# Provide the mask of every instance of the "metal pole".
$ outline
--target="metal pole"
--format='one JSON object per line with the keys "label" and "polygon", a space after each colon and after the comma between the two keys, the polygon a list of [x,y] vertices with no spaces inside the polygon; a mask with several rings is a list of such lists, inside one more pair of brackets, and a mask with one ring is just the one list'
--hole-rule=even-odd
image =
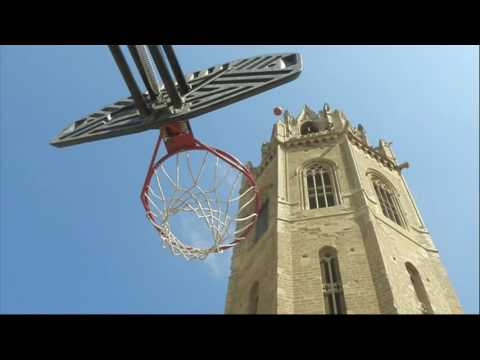
{"label": "metal pole", "polygon": [[148,45],[148,47],[161,77],[166,90],[169,96],[171,101],[175,108],[181,108],[183,102],[175,86],[160,50],[158,45]]}
{"label": "metal pole", "polygon": [[181,95],[185,95],[189,90],[189,88],[187,84],[182,70],[176,56],[172,46],[170,45],[162,45],[173,72],[174,75],[179,86],[180,91]]}
{"label": "metal pole", "polygon": [[135,63],[138,69],[144,83],[149,93],[151,98],[154,99],[159,95],[158,86],[156,83],[154,75],[149,63],[144,58],[140,52],[141,50],[135,45],[128,45],[128,48]]}
{"label": "metal pole", "polygon": [[145,117],[149,115],[149,111],[147,105],[143,96],[133,76],[122,52],[119,45],[110,45],[108,46],[117,65],[119,69],[134,100],[135,104],[141,115]]}

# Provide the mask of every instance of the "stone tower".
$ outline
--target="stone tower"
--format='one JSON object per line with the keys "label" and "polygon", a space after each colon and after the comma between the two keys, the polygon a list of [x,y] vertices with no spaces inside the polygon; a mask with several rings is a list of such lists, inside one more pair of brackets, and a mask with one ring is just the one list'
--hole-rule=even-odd
{"label": "stone tower", "polygon": [[398,164],[389,142],[380,139],[378,147],[370,146],[364,128],[360,125],[353,127],[344,114],[325,105],[318,113],[305,106],[297,118],[286,112],[274,126],[270,142],[262,144],[262,159],[260,165],[253,169],[262,195],[262,208],[255,229],[233,252],[225,312],[236,314],[256,313],[265,314],[445,314],[462,313],[462,309],[419,211],[402,175],[402,170],[408,167],[408,163]]}

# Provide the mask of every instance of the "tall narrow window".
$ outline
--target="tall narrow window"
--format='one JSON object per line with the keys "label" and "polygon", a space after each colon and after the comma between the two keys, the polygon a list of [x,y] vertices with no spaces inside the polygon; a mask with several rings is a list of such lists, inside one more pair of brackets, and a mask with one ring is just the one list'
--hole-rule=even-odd
{"label": "tall narrow window", "polygon": [[312,209],[328,207],[331,207],[339,204],[339,196],[333,171],[331,168],[324,165],[317,165],[305,169],[307,204],[307,208]]}
{"label": "tall narrow window", "polygon": [[403,226],[403,222],[400,214],[400,210],[398,200],[392,189],[381,181],[377,179],[373,181],[373,185],[378,199],[382,210],[383,214],[391,220],[398,224],[398,225]]}
{"label": "tall narrow window", "polygon": [[415,292],[416,297],[419,303],[420,310],[424,314],[432,314],[433,312],[427,293],[419,273],[418,271],[411,263],[407,262],[405,265]]}
{"label": "tall narrow window", "polygon": [[250,290],[249,309],[249,313],[252,314],[257,314],[258,310],[259,294],[259,284],[257,280],[252,286]]}
{"label": "tall narrow window", "polygon": [[320,263],[322,275],[324,299],[326,311],[327,314],[346,314],[346,309],[342,283],[335,249],[328,247],[320,251]]}
{"label": "tall narrow window", "polygon": [[269,206],[268,198],[263,205],[260,211],[260,213],[255,226],[256,226],[255,231],[255,242],[258,241],[268,228]]}

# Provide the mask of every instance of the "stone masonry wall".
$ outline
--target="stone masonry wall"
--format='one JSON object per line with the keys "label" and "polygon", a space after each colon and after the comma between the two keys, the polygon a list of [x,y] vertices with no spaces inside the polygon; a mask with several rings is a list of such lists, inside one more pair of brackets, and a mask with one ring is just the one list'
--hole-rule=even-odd
{"label": "stone masonry wall", "polygon": [[[378,313],[378,303],[359,224],[355,220],[355,208],[352,202],[352,184],[346,171],[347,165],[337,138],[311,146],[301,146],[289,149],[288,153],[289,179],[289,197],[291,205],[288,223],[292,241],[291,252],[293,273],[293,288],[295,300],[294,313],[325,313],[325,309],[320,266],[319,251],[325,246],[334,247],[337,251],[345,298],[347,312],[352,314],[369,313]],[[300,171],[305,165],[314,160],[324,161],[335,166],[341,197],[342,204],[330,208],[310,209],[305,209],[302,188],[302,184]]]}
{"label": "stone masonry wall", "polygon": [[[255,228],[250,232],[247,238],[234,248],[225,312],[235,314],[244,314],[249,313],[250,295],[250,290],[255,282],[259,282],[259,299],[257,313],[263,314],[276,313],[276,295],[277,291],[276,270],[276,221],[275,201],[270,200],[268,212],[269,215],[267,231],[256,241],[255,234]],[[274,181],[275,165],[275,161],[271,161],[265,169],[261,176],[257,180],[257,184],[261,190],[262,198],[262,204],[267,198],[274,199],[275,189]]]}
{"label": "stone masonry wall", "polygon": [[[344,114],[335,110],[318,116],[306,107],[297,119],[287,116],[288,123],[278,122],[274,127],[271,142],[262,145],[262,162],[256,169],[263,200],[269,199],[268,229],[259,240],[255,242],[255,231],[234,250],[229,284],[225,308],[226,313],[244,314],[249,312],[250,290],[255,282],[259,281],[259,294],[258,313],[301,314],[325,314],[325,310],[319,252],[325,246],[334,247],[337,252],[345,299],[347,314],[419,314],[421,310],[405,264],[409,262],[418,270],[434,313],[462,313],[462,309],[441,260],[397,165],[392,151],[389,156],[368,146],[363,128],[352,130]],[[302,169],[316,160],[334,167],[341,203],[329,208],[307,209]],[[383,215],[372,182],[373,177],[380,177],[394,189],[405,224],[399,225]],[[323,132],[300,136],[296,129],[311,118],[315,118]],[[332,120],[333,127],[322,128],[322,121]]]}
{"label": "stone masonry wall", "polygon": [[[439,263],[437,251],[430,237],[416,211],[414,202],[410,197],[398,171],[392,170],[381,164],[356,146],[352,146],[358,169],[367,200],[375,230],[375,235],[381,255],[381,260],[386,273],[393,296],[395,309],[399,313],[420,313],[419,303],[417,299],[405,265],[407,261],[412,263],[419,272],[429,297],[434,313],[458,313],[460,306],[444,269]],[[400,226],[383,215],[374,190],[369,173],[380,174],[392,184],[396,191],[406,226]],[[384,296],[392,296],[387,292]]]}

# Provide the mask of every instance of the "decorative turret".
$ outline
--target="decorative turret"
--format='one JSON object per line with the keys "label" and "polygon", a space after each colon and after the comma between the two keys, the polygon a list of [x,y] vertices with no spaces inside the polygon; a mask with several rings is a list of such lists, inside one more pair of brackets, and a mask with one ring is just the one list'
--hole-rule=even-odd
{"label": "decorative turret", "polygon": [[380,153],[389,159],[390,159],[396,162],[396,160],[395,156],[391,147],[392,142],[386,142],[385,140],[381,139],[380,138],[378,148],[377,148]]}
{"label": "decorative turret", "polygon": [[362,124],[359,123],[356,128],[353,129],[354,134],[361,139],[368,145],[368,140],[366,131]]}
{"label": "decorative turret", "polygon": [[347,121],[343,118],[343,114],[337,110],[333,111],[332,112],[328,104],[324,104],[323,110],[317,113],[306,105],[305,104],[299,115],[295,119],[288,111],[284,111],[282,123],[285,129],[284,133],[278,135],[285,136],[286,139],[291,138],[296,138],[308,135],[317,134],[321,135],[331,132],[339,132],[343,130],[347,124]]}

